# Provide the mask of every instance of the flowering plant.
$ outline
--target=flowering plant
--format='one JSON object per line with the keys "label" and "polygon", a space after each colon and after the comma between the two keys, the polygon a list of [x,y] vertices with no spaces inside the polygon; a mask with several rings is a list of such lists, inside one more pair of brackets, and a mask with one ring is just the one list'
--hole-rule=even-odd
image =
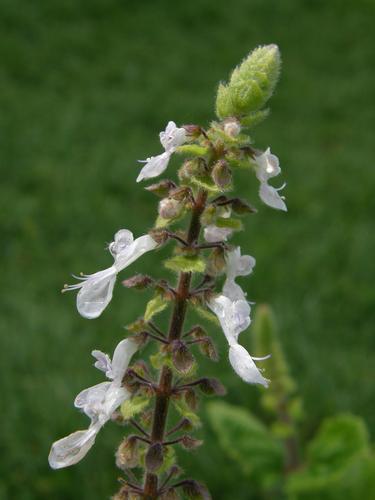
{"label": "flowering plant", "polygon": [[[163,263],[166,268],[178,274],[177,285],[140,274],[126,279],[121,283],[127,288],[152,289],[154,294],[141,317],[128,326],[129,338],[120,341],[111,359],[100,351],[93,351],[96,367],[104,372],[109,380],[81,392],[73,403],[91,419],[88,430],[75,432],[53,444],[49,457],[50,467],[59,468],[77,464],[93,445],[98,432],[109,419],[135,428],[136,433],[127,435],[116,452],[116,464],[124,473],[120,490],[113,498],[175,499],[182,493],[190,498],[210,498],[206,487],[191,479],[175,479],[181,472],[176,463],[173,446],[178,444],[189,451],[202,443],[190,434],[200,422],[196,413],[197,393],[223,395],[226,389],[214,378],[196,377],[197,363],[192,352],[198,346],[202,354],[217,362],[218,356],[212,339],[200,324],[184,332],[185,315],[190,308],[213,321],[216,329],[220,326],[229,344],[229,362],[242,381],[267,387],[269,382],[255,362],[267,359],[269,352],[259,357],[251,356],[239,342],[239,335],[251,325],[251,306],[246,294],[236,280],[252,273],[256,260],[249,255],[241,255],[240,247],[228,243],[234,233],[244,228],[240,216],[257,212],[245,201],[227,194],[233,189],[233,173],[238,169],[252,170],[260,183],[259,196],[270,207],[285,211],[286,205],[280,189],[269,184],[270,179],[280,174],[279,160],[268,148],[264,152],[254,148],[246,131],[266,117],[269,112],[264,108],[277,83],[280,65],[279,49],[275,44],[257,48],[234,70],[228,83],[219,85],[216,103],[217,121],[212,122],[208,129],[195,125],[178,126],[171,120],[159,138],[165,152],[147,159],[137,178],[138,182],[156,177],[165,172],[173,154],[186,157],[177,173],[179,182],[164,179],[145,188],[160,198],[155,225],[148,233],[135,239],[129,230],[123,229],[117,232],[108,248],[114,259],[113,265],[107,269],[77,278],[80,283],[64,287],[64,291],[77,289],[77,310],[84,318],[93,319],[101,315],[111,300],[117,275],[145,253],[175,241],[174,255]],[[160,345],[148,362],[140,360],[129,365],[133,355],[151,341]],[[169,306],[173,307],[167,333],[155,323],[155,316]],[[172,404],[180,418],[171,426],[168,414]]]}

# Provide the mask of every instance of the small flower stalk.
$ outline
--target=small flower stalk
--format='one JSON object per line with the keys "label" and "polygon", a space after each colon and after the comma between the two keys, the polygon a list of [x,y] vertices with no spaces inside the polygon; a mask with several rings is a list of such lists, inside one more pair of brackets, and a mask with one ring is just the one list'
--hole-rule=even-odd
{"label": "small flower stalk", "polygon": [[[219,381],[199,372],[199,356],[205,356],[214,361],[219,361],[214,339],[222,331],[228,344],[228,360],[235,373],[246,383],[268,387],[264,361],[273,353],[265,352],[255,358],[240,344],[240,334],[244,335],[251,323],[251,301],[241,286],[254,270],[256,262],[254,257],[244,254],[235,242],[236,232],[244,230],[243,217],[257,212],[253,205],[233,195],[237,169],[247,169],[249,183],[259,183],[259,199],[273,209],[286,211],[285,197],[280,194],[281,187],[274,187],[269,181],[281,173],[278,159],[269,148],[262,150],[253,148],[249,130],[267,116],[266,104],[276,85],[280,68],[280,55],[276,45],[256,48],[233,72],[228,83],[219,86],[216,102],[217,119],[207,128],[194,124],[178,126],[171,120],[159,137],[164,153],[146,159],[135,181],[144,182],[164,174],[173,155],[182,159],[177,171],[167,170],[174,179],[158,179],[156,183],[147,185],[146,189],[159,198],[155,223],[146,234],[135,238],[129,229],[120,229],[107,249],[115,261],[109,268],[89,275],[77,276],[79,283],[65,286],[63,291],[77,291],[77,310],[84,318],[93,319],[101,315],[110,303],[118,274],[127,294],[132,288],[151,294],[143,313],[127,326],[127,339],[119,339],[112,358],[98,350],[92,351],[96,368],[103,372],[108,380],[84,390],[75,398],[74,406],[88,416],[91,422],[87,429],[75,432],[53,443],[49,457],[51,467],[57,469],[78,464],[93,446],[97,434],[108,421],[121,425],[125,435],[116,453],[116,463],[123,475],[120,488],[113,500],[136,499],[211,498],[204,484],[183,475],[177,464],[175,446],[194,452],[203,443],[193,434],[199,426],[198,401],[202,395],[225,395],[225,389]],[[165,274],[160,276],[131,275],[131,264],[148,252],[155,252],[167,244],[171,249],[171,256],[164,262]],[[209,329],[199,323],[188,330],[185,325],[187,314],[212,320]],[[161,327],[156,318],[161,313],[170,315],[168,329]],[[148,360],[141,355],[146,344],[155,345]]]}

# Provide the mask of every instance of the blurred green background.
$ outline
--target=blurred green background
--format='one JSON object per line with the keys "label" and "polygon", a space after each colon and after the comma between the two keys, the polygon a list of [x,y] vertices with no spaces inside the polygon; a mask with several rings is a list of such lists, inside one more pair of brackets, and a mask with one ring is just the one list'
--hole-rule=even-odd
{"label": "blurred green background", "polygon": [[[134,182],[139,169],[138,160],[159,152],[158,133],[168,121],[207,124],[212,118],[216,84],[257,44],[278,43],[283,57],[283,74],[276,94],[271,101],[272,116],[255,130],[253,137],[258,148],[270,147],[280,158],[287,187],[288,215],[259,204],[254,180],[243,176],[238,183],[240,194],[259,207],[259,214],[247,221],[247,231],[236,240],[258,260],[255,274],[241,281],[253,301],[273,304],[285,350],[304,399],[307,421],[301,432],[311,436],[322,418],[343,410],[363,416],[373,432],[375,423],[373,399],[375,298],[374,233],[375,196],[374,143],[375,45],[373,35],[375,4],[372,0],[236,0],[151,1],[89,0],[0,0],[0,136],[1,316],[0,356],[1,404],[0,447],[0,499],[106,499],[117,489],[113,453],[123,431],[109,424],[99,435],[96,446],[80,465],[58,472],[48,469],[47,456],[52,441],[88,424],[87,419],[72,408],[73,399],[81,389],[100,381],[89,354],[94,347],[110,352],[123,334],[122,326],[141,314],[145,297],[117,286],[112,304],[98,320],[86,321],[77,314],[74,294],[61,296],[60,289],[72,272],[94,272],[112,263],[104,248],[118,228],[127,227],[139,235],[154,223],[155,199]],[[215,499],[252,499],[251,484],[239,484],[237,469],[216,445],[216,439],[208,426],[200,432],[207,444],[197,453],[180,457],[192,475],[207,482]],[[218,365],[205,364],[205,374],[219,374],[228,388],[228,401],[251,409],[256,402],[259,389],[241,383],[228,366],[223,335],[212,331],[223,354]],[[136,262],[124,277],[138,271],[159,272],[157,253]],[[251,329],[241,339],[249,347]]]}

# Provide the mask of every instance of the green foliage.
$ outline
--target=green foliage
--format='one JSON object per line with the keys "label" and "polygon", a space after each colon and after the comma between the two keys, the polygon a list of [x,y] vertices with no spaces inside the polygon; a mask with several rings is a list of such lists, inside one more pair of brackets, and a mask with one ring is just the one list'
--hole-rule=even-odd
{"label": "green foliage", "polygon": [[186,155],[196,157],[202,157],[206,156],[209,152],[209,149],[205,147],[201,146],[197,144],[184,144],[186,145],[179,146],[176,150],[177,153],[185,154]]}
{"label": "green foliage", "polygon": [[150,403],[150,398],[141,395],[139,396],[135,396],[123,402],[120,408],[121,414],[124,419],[128,420],[132,418],[140,413],[147,408]]}
{"label": "green foliage", "polygon": [[[297,398],[290,398],[296,393],[296,385],[290,374],[289,369],[278,335],[275,318],[269,306],[265,305],[259,305],[256,309],[253,326],[254,355],[260,357],[271,353],[271,358],[267,360],[266,364],[267,376],[272,382],[268,391],[264,392],[261,397],[263,406],[271,412],[277,415],[281,404],[288,415],[290,408],[293,412],[293,416],[297,417],[301,415],[301,408]],[[279,435],[284,433],[285,427],[279,425],[275,427]]]}
{"label": "green foliage", "polygon": [[201,426],[201,421],[198,415],[194,412],[186,401],[185,399],[181,398],[177,399],[175,397],[172,401],[174,406],[177,411],[182,417],[186,418],[191,422],[192,426],[196,428]]}
{"label": "green foliage", "polygon": [[217,217],[215,222],[218,227],[220,227],[232,229],[238,231],[242,229],[243,227],[242,221],[238,219],[231,217],[226,218],[222,217]]}
{"label": "green foliage", "polygon": [[246,59],[234,70],[227,86],[220,84],[218,90],[216,102],[216,113],[220,119],[231,116],[241,118],[245,117],[244,124],[254,125],[256,119],[263,119],[266,115],[255,115],[254,113],[264,106],[273,93],[278,80],[280,69],[280,54],[277,45],[269,45],[259,47],[250,53]]}
{"label": "green foliage", "polygon": [[[251,299],[267,298],[281,314],[284,347],[303,390],[306,410],[305,429],[313,429],[325,414],[344,407],[360,413],[374,429],[375,417],[372,409],[374,352],[373,345],[375,266],[369,266],[375,249],[373,225],[375,171],[372,167],[373,131],[373,110],[368,101],[374,88],[373,33],[374,4],[369,0],[284,2],[237,0],[235,9],[231,3],[200,0],[171,4],[167,2],[71,1],[60,2],[4,0],[0,11],[2,68],[0,100],[1,182],[2,278],[3,286],[0,343],[2,401],[5,412],[0,433],[2,445],[0,499],[34,500],[108,497],[118,474],[113,469],[113,451],[124,429],[108,424],[100,433],[96,444],[82,463],[59,473],[49,470],[46,455],[52,441],[86,425],[88,421],[71,407],[75,394],[92,383],[95,375],[86,354],[95,347],[110,353],[121,336],[121,327],[142,312],[142,296],[117,287],[110,308],[93,324],[74,314],[75,296],[57,293],[71,272],[94,272],[110,263],[102,248],[118,228],[127,227],[137,235],[143,234],[155,215],[151,195],[133,183],[139,169],[136,160],[161,152],[157,134],[170,118],[178,124],[193,119],[206,123],[213,118],[210,104],[214,87],[241,54],[257,44],[277,40],[284,57],[285,77],[273,105],[273,117],[257,129],[256,145],[273,148],[287,170],[289,215],[286,219],[265,208],[261,217],[251,220],[250,240],[243,233],[241,241],[259,261],[251,280],[242,280]],[[254,500],[255,494],[247,481],[239,480],[237,466],[218,449],[216,437],[207,434],[200,456],[183,457],[183,466],[195,476],[206,479],[214,499]],[[253,407],[255,389],[238,384],[226,359],[226,348],[222,347],[222,361],[217,367],[203,360],[202,369],[229,382],[231,402]],[[237,171],[240,194],[258,205],[255,186],[250,185],[250,172]],[[135,270],[154,274],[160,263],[160,251],[150,253]],[[166,174],[175,179],[173,158]],[[216,328],[216,339],[224,345],[221,332]],[[343,247],[343,234],[353,235]],[[125,270],[118,279],[129,276]]]}
{"label": "green foliage", "polygon": [[296,472],[289,477],[287,483],[287,491],[291,500],[314,500],[318,498],[324,500],[340,500],[344,498],[348,500],[372,500],[375,496],[375,457],[371,451],[366,426],[361,418],[350,415],[339,415],[324,421],[318,433],[309,444],[307,450],[307,465],[302,471]]}
{"label": "green foliage", "polygon": [[163,297],[161,293],[156,293],[154,297],[147,303],[146,310],[144,315],[144,319],[146,322],[151,320],[155,315],[161,312],[167,307],[168,303],[168,301]]}
{"label": "green foliage", "polygon": [[204,273],[206,265],[205,261],[201,258],[197,256],[182,255],[178,255],[166,260],[164,264],[166,268],[176,272],[191,272]]}
{"label": "green foliage", "polygon": [[236,461],[238,465],[245,475],[251,475],[253,481],[267,481],[269,477],[273,477],[280,473],[282,465],[283,455],[283,451],[281,446],[263,424],[254,416],[245,410],[222,402],[212,402],[207,405],[207,413],[211,424],[216,434],[219,443],[231,459]]}

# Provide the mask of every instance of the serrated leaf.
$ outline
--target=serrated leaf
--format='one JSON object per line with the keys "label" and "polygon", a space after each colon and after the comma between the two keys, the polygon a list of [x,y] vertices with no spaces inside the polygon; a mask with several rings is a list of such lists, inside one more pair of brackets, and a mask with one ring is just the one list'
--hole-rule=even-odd
{"label": "serrated leaf", "polygon": [[158,294],[148,302],[144,316],[144,320],[147,322],[151,320],[153,316],[161,312],[167,307],[168,303],[165,298],[162,297],[161,294]]}
{"label": "serrated leaf", "polygon": [[180,272],[194,272],[203,273],[205,270],[206,264],[204,260],[197,256],[192,256],[178,255],[173,257],[164,262],[165,267],[173,271]]}
{"label": "serrated leaf", "polygon": [[288,477],[287,490],[289,497],[294,500],[340,500],[372,500],[375,496],[375,459],[370,447],[367,429],[361,418],[346,414],[348,415],[340,415],[327,419],[309,445],[307,452],[307,464],[303,470],[295,472]]}
{"label": "serrated leaf", "polygon": [[176,149],[176,153],[189,155],[197,157],[202,157],[208,154],[209,153],[209,149],[205,147],[195,144],[187,144],[180,146]]}
{"label": "serrated leaf", "polygon": [[149,397],[140,396],[136,396],[130,399],[129,399],[122,403],[120,410],[122,416],[125,420],[129,420],[141,412],[149,405],[150,401]]}
{"label": "serrated leaf", "polygon": [[262,480],[266,475],[281,473],[283,458],[283,450],[281,444],[274,438],[263,424],[253,415],[241,408],[220,402],[216,402],[207,404],[207,410],[209,419],[221,446],[232,459],[238,464],[245,474]]}

